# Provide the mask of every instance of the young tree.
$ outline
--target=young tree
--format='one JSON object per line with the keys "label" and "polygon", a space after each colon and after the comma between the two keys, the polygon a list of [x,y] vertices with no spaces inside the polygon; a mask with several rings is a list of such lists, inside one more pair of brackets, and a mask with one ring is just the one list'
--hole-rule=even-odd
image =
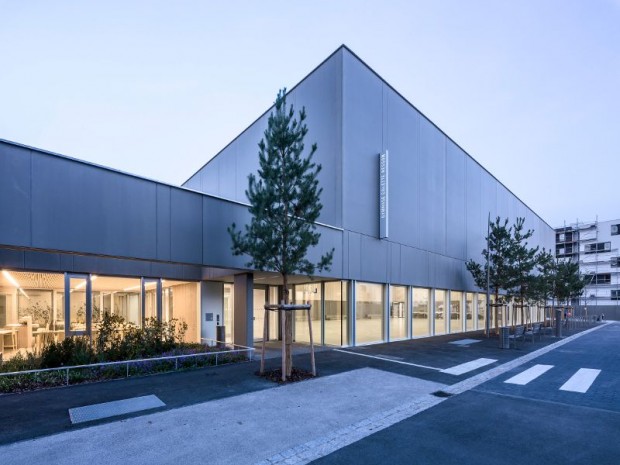
{"label": "young tree", "polygon": [[557,298],[558,302],[563,302],[567,305],[569,305],[571,300],[578,297],[582,294],[585,287],[585,279],[579,274],[579,264],[575,262],[558,262],[556,265],[556,275],[554,296]]}
{"label": "young tree", "polygon": [[[268,119],[268,125],[259,144],[259,164],[258,177],[253,174],[249,175],[246,193],[250,206],[251,221],[241,232],[234,223],[228,229],[233,244],[232,250],[235,255],[248,255],[250,259],[246,266],[260,270],[278,272],[282,277],[284,305],[289,303],[288,284],[289,276],[295,274],[313,275],[316,270],[330,269],[334,250],[324,253],[316,264],[305,258],[309,248],[317,245],[320,237],[315,224],[322,208],[320,197],[322,192],[317,177],[322,167],[311,161],[318,145],[313,144],[308,154],[304,156],[304,138],[308,131],[305,121],[306,117],[305,107],[300,111],[296,120],[293,106],[286,105],[286,88],[278,92],[274,108]],[[286,375],[290,376],[292,368],[292,316],[282,312],[285,319]]]}
{"label": "young tree", "polygon": [[[532,289],[532,295],[531,297],[534,302],[545,307],[550,300],[554,303],[553,301],[555,293],[555,285],[556,281],[557,265],[555,257],[550,251],[546,251],[544,248],[537,256],[537,266],[536,264],[537,274],[533,276]],[[551,319],[554,315],[550,315]]]}
{"label": "young tree", "polygon": [[[495,303],[498,304],[503,301],[503,296],[500,301],[500,290],[510,289],[514,279],[511,259],[512,239],[512,227],[508,227],[508,218],[502,222],[498,216],[493,224],[491,221],[489,225],[490,230],[487,238],[488,248],[483,249],[482,254],[484,259],[484,263],[489,262],[489,278],[488,282],[491,292],[495,297]],[[486,266],[478,263],[471,259],[466,264],[467,270],[469,270],[477,287],[483,289],[487,289],[487,273]]]}
{"label": "young tree", "polygon": [[538,256],[539,247],[530,248],[528,244],[527,240],[531,238],[534,232],[533,230],[524,231],[525,218],[518,218],[512,228],[512,244],[509,250],[512,281],[508,292],[520,302],[521,321],[525,323],[524,306],[524,302],[531,299],[534,293],[533,285],[534,277],[533,272],[536,268]]}

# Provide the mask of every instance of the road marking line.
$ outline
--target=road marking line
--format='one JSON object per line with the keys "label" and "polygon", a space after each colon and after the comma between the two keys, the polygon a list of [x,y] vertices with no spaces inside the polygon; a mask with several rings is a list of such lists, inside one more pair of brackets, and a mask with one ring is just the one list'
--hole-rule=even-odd
{"label": "road marking line", "polygon": [[496,362],[498,360],[484,358],[480,358],[475,360],[455,366],[442,370],[441,371],[448,374],[455,375],[460,375],[477,369]]}
{"label": "road marking line", "polygon": [[602,370],[594,369],[581,368],[565,383],[560,388],[560,390],[574,392],[583,393],[587,392],[590,387]]}
{"label": "road marking line", "polygon": [[552,368],[553,368],[553,365],[547,365],[537,364],[530,368],[517,375],[503,382],[506,383],[520,385],[525,385],[537,378]]}
{"label": "road marking line", "polygon": [[411,366],[428,369],[438,371],[443,371],[442,369],[413,363],[396,360],[390,358],[386,358],[381,356],[375,356],[367,354],[363,354],[339,349],[332,349],[335,351],[343,353],[376,359],[389,362],[401,364]]}

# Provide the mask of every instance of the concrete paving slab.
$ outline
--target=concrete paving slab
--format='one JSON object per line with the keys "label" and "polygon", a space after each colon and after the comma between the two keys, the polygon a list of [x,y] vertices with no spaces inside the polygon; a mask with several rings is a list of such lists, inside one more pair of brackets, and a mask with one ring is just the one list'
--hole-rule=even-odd
{"label": "concrete paving slab", "polygon": [[42,462],[59,464],[92,463],[124,463],[128,461],[135,464],[170,463],[195,463],[199,462],[238,465],[257,462],[280,452],[381,413],[446,387],[442,384],[369,368],[364,368],[300,383],[293,384],[115,422],[0,447],[0,454],[5,462],[14,465]]}

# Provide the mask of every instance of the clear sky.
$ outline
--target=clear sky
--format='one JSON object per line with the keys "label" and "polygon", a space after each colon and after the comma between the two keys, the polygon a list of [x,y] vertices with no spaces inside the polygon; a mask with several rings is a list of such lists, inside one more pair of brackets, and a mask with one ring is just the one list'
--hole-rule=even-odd
{"label": "clear sky", "polygon": [[0,137],[174,184],[181,184],[267,108],[280,87],[292,87],[342,43],[347,45],[526,203],[553,226],[580,220],[619,218],[620,126],[620,0],[408,1],[112,1],[0,1]]}

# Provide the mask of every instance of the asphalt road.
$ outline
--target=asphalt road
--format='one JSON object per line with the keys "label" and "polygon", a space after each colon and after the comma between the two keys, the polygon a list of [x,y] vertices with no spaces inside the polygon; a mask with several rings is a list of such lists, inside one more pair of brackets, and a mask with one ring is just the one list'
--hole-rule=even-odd
{"label": "asphalt road", "polygon": [[450,398],[437,406],[385,429],[313,462],[317,464],[476,464],[607,464],[620,464],[620,354],[617,349],[620,338],[620,324],[612,324],[569,343],[471,390]]}

